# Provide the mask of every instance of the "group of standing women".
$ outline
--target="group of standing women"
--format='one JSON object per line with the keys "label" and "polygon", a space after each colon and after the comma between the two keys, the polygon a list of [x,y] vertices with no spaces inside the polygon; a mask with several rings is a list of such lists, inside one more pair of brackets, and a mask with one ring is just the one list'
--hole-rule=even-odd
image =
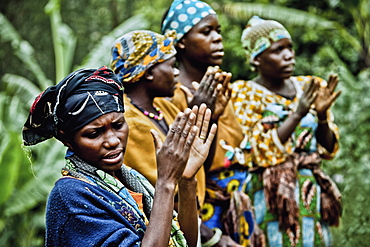
{"label": "group of standing women", "polygon": [[338,225],[341,212],[341,195],[333,182],[320,168],[321,159],[332,159],[338,149],[339,133],[329,109],[341,92],[334,91],[339,79],[331,75],[328,81],[312,76],[293,76],[295,59],[291,36],[281,23],[253,16],[242,33],[242,43],[252,67],[258,73],[257,77],[248,81],[231,81],[231,74],[220,70],[224,53],[220,26],[216,13],[207,3],[196,0],[175,0],[162,18],[161,34],[146,30],[133,31],[118,38],[111,47],[111,68],[83,69],[73,72],[55,86],[48,88],[36,98],[23,129],[24,145],[31,145],[55,137],[67,147],[66,164],[62,171],[63,178],[57,181],[49,197],[46,215],[46,246],[55,246],[301,246],[331,246],[329,225]]}

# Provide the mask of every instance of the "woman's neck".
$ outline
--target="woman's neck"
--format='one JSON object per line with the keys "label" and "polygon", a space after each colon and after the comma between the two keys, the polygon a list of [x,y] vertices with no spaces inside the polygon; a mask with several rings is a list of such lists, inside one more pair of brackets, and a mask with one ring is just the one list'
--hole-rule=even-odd
{"label": "woman's neck", "polygon": [[273,89],[278,89],[284,87],[285,83],[285,79],[279,78],[272,78],[264,77],[260,75],[258,75],[254,80],[254,81],[263,86],[273,91]]}
{"label": "woman's neck", "polygon": [[203,64],[194,64],[187,60],[181,60],[179,63],[179,72],[180,70],[179,78],[179,82],[180,82],[185,86],[191,89],[193,88],[192,83],[194,81],[198,82],[199,84],[207,70],[208,66]]}
{"label": "woman's neck", "polygon": [[153,106],[154,97],[149,96],[145,91],[141,90],[132,90],[132,91],[125,92],[130,99],[130,100],[143,109],[149,112],[155,113],[155,110]]}
{"label": "woman's neck", "polygon": [[296,91],[294,86],[290,78],[269,78],[263,77],[259,75],[254,80],[254,81],[263,86],[272,92],[280,95],[287,98],[292,98],[296,95]]}
{"label": "woman's neck", "polygon": [[168,125],[164,118],[161,110],[155,106],[153,105],[154,97],[150,97],[147,93],[140,92],[140,90],[134,90],[126,93],[132,104],[145,115],[166,135],[169,129]]}

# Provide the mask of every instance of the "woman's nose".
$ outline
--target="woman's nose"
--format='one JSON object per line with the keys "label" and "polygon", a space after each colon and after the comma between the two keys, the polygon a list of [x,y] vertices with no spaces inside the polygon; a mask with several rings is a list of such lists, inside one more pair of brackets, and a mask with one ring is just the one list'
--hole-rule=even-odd
{"label": "woman's nose", "polygon": [[222,42],[222,35],[217,31],[213,31],[213,42]]}
{"label": "woman's nose", "polygon": [[178,68],[174,68],[174,76],[179,76],[180,72]]}
{"label": "woman's nose", "polygon": [[294,58],[295,56],[294,51],[290,49],[285,49],[284,52],[284,59],[289,60]]}
{"label": "woman's nose", "polygon": [[115,146],[119,145],[120,141],[117,135],[116,135],[112,132],[110,133],[107,134],[107,135],[104,143],[106,148],[117,147]]}

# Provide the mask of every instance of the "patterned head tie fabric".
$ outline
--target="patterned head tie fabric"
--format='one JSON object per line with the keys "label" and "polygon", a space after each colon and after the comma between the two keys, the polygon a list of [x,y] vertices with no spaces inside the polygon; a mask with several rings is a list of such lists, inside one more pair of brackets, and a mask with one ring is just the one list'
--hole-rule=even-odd
{"label": "patterned head tie fabric", "polygon": [[32,105],[28,118],[22,130],[24,145],[28,146],[33,145],[53,137],[57,137],[58,131],[62,130],[68,135],[72,135],[90,122],[103,115],[112,112],[124,112],[123,99],[123,88],[117,77],[111,70],[104,66],[98,69],[83,69],[73,72],[56,85],[48,88],[37,97]]}
{"label": "patterned head tie fabric", "polygon": [[292,39],[290,35],[283,25],[276,21],[272,20],[264,20],[257,16],[253,16],[248,22],[246,27],[243,31],[241,38],[242,44],[248,57],[250,57],[250,61],[253,65],[254,58],[270,47],[273,42],[276,42],[284,38]]}
{"label": "patterned head tie fabric", "polygon": [[167,60],[176,55],[176,50],[173,45],[173,41],[176,34],[175,31],[170,32],[163,36],[154,32],[146,30],[139,30],[137,31],[133,31],[122,36],[113,43],[111,50],[111,68],[117,75],[120,81],[124,84],[132,83],[138,81],[144,74],[147,69],[156,64]]}
{"label": "patterned head tie fabric", "polygon": [[162,34],[163,34],[170,30],[175,30],[177,34],[176,37],[175,43],[183,37],[187,32],[204,18],[211,14],[216,14],[216,12],[206,3],[202,1],[196,0],[174,0],[170,7],[166,17],[164,18],[161,30]]}

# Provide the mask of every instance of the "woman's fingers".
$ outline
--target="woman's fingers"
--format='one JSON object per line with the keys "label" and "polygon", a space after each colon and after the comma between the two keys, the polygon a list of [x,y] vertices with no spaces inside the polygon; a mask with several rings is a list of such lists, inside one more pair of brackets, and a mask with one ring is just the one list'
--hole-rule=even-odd
{"label": "woman's fingers", "polygon": [[314,76],[310,84],[309,91],[308,89],[309,95],[310,95],[314,94],[319,87],[318,81],[317,81],[315,77]]}
{"label": "woman's fingers", "polygon": [[[205,113],[207,108],[206,104],[202,103],[204,104],[201,104],[198,110],[197,115],[196,124],[194,124],[198,127],[198,131],[200,131],[202,128],[203,121]],[[197,134],[199,134],[198,132]]]}
{"label": "woman's fingers", "polygon": [[158,132],[156,130],[152,129],[150,131],[153,137],[155,145],[155,147],[158,153],[158,150],[162,148],[163,144],[163,143]]}
{"label": "woman's fingers", "polygon": [[210,85],[207,92],[208,96],[212,96],[216,90],[219,82],[219,78],[221,77],[221,73],[217,72],[214,75],[213,79],[210,83]]}
{"label": "woman's fingers", "polygon": [[176,117],[174,122],[173,123],[170,127],[169,132],[167,134],[166,138],[166,142],[171,142],[176,139],[178,139],[178,136],[175,134],[179,132],[178,129],[182,127],[181,126],[180,124],[182,117],[183,119],[184,113],[182,112],[180,112]]}
{"label": "woman's fingers", "polygon": [[200,83],[200,86],[198,90],[208,92],[209,88],[211,84],[214,79],[215,73],[214,74],[214,69],[213,67],[209,67],[207,70],[207,71],[203,77]]}
{"label": "woman's fingers", "polygon": [[199,130],[198,127],[193,125],[191,129],[190,128],[190,132],[186,140],[186,146],[189,151],[190,151],[191,147],[193,144]]}
{"label": "woman's fingers", "polygon": [[195,90],[198,90],[200,86],[200,84],[198,82],[194,81],[193,80],[192,85]]}
{"label": "woman's fingers", "polygon": [[330,106],[334,101],[335,103],[335,101],[341,93],[341,91],[336,92],[332,93],[331,97],[330,98]]}
{"label": "woman's fingers", "polygon": [[328,80],[328,84],[327,86],[329,89],[331,93],[333,93],[339,81],[338,76],[336,75],[330,75]]}
{"label": "woman's fingers", "polygon": [[217,124],[213,123],[215,124],[212,124],[212,125],[207,138],[205,143],[206,143],[207,146],[210,147],[213,141],[217,131]]}
{"label": "woman's fingers", "polygon": [[186,139],[190,127],[188,122],[190,117],[194,120],[195,117],[193,113],[192,118],[191,116],[192,111],[188,108],[182,113],[184,114],[178,114],[178,116],[181,115],[180,117],[174,126],[175,126],[175,134],[173,140],[173,142],[177,144],[178,143],[180,142],[183,145]]}
{"label": "woman's fingers", "polygon": [[222,80],[223,78],[222,84],[222,88],[221,93],[225,95],[225,94],[229,89],[229,83],[231,79],[232,75],[230,72],[222,72]]}
{"label": "woman's fingers", "polygon": [[211,110],[208,108],[207,108],[205,104],[202,104],[198,114],[197,126],[199,129],[199,138],[203,140],[206,140],[209,127],[209,124],[211,116]]}

